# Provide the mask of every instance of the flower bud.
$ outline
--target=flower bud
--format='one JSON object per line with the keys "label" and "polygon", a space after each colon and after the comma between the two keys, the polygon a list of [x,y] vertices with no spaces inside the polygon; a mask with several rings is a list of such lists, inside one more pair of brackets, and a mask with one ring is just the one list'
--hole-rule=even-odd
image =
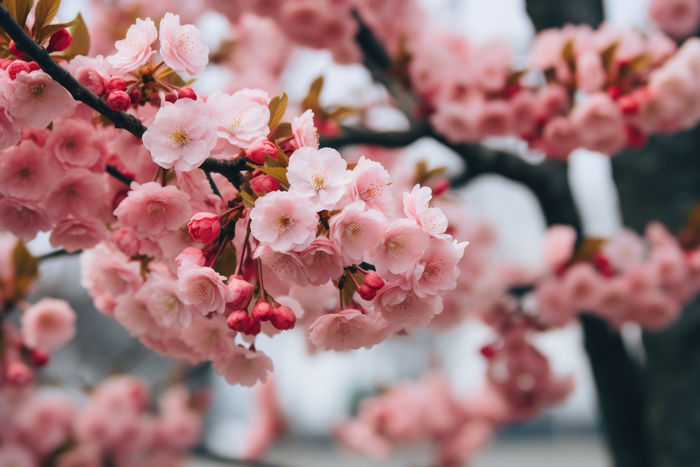
{"label": "flower bud", "polygon": [[10,361],[6,364],[5,371],[5,379],[10,385],[22,387],[32,382],[33,378],[33,374],[30,368],[22,362],[16,361]]}
{"label": "flower bud", "polygon": [[260,321],[251,318],[250,321],[248,328],[243,331],[242,330],[243,334],[248,335],[256,335],[260,333],[261,331],[261,326]]}
{"label": "flower bud", "polygon": [[253,320],[248,314],[245,310],[238,309],[234,311],[228,316],[227,320],[227,324],[229,328],[235,331],[240,332],[245,332],[251,325]]}
{"label": "flower bud", "polygon": [[263,139],[256,142],[251,145],[246,151],[246,156],[250,159],[257,164],[263,164],[265,161],[266,154],[275,159],[278,159],[277,150],[276,145],[267,139]]}
{"label": "flower bud", "polygon": [[619,106],[624,115],[632,116],[637,114],[640,106],[639,101],[635,96],[631,95],[624,95],[619,98],[618,103]]}
{"label": "flower bud", "polygon": [[28,63],[21,60],[15,60],[8,66],[6,70],[13,81],[16,77],[20,73],[25,70],[28,74],[31,71]]}
{"label": "flower bud", "polygon": [[245,281],[241,275],[234,275],[229,278],[227,285],[233,292],[235,299],[227,304],[228,308],[238,309],[247,308],[249,302],[253,293],[253,285],[247,281]]}
{"label": "flower bud", "polygon": [[641,130],[635,127],[631,126],[627,126],[626,129],[627,142],[628,146],[634,149],[638,149],[643,147],[647,144],[648,138],[646,134]]}
{"label": "flower bud", "polygon": [[68,48],[72,44],[73,39],[70,33],[67,29],[63,29],[58,31],[51,36],[47,50],[50,52],[58,51],[62,51]]}
{"label": "flower bud", "polygon": [[188,98],[196,101],[197,99],[197,95],[194,90],[188,87],[183,87],[178,91],[177,95],[178,99]]}
{"label": "flower bud", "polygon": [[106,83],[105,90],[106,94],[110,94],[116,91],[126,91],[127,87],[126,81],[122,77],[118,76],[114,76]]}
{"label": "flower bud", "polygon": [[432,193],[433,197],[439,196],[440,195],[449,189],[451,185],[449,180],[446,178],[444,178],[437,181],[432,188]]}
{"label": "flower bud", "polygon": [[26,53],[21,51],[18,49],[14,40],[10,40],[9,46],[9,50],[12,54],[13,55],[18,58],[21,58],[26,55]]}
{"label": "flower bud", "polygon": [[273,314],[272,308],[265,300],[261,298],[256,304],[253,309],[252,316],[255,320],[262,321],[266,321],[270,320]]}
{"label": "flower bud", "polygon": [[364,284],[373,289],[377,291],[384,287],[385,283],[376,273],[372,272],[364,276]]}
{"label": "flower bud", "polygon": [[142,95],[141,96],[141,91],[139,89],[135,88],[129,94],[131,101],[132,104],[136,104],[140,102]]}
{"label": "flower bud", "polygon": [[168,93],[170,94],[166,94],[165,97],[166,102],[173,103],[174,103],[178,100],[178,96],[177,95],[173,93]]}
{"label": "flower bud", "polygon": [[109,95],[107,101],[108,105],[112,110],[119,111],[125,111],[129,109],[131,105],[131,99],[128,94],[122,91],[115,91]]}
{"label": "flower bud", "polygon": [[365,284],[362,284],[357,290],[358,293],[363,300],[371,301],[372,300],[376,297],[377,293],[377,291]]}
{"label": "flower bud", "polygon": [[122,228],[114,231],[112,239],[117,248],[130,258],[136,255],[141,247],[141,243],[134,233],[132,229]]}
{"label": "flower bud", "polygon": [[219,217],[215,214],[207,212],[201,212],[194,214],[188,224],[189,235],[196,241],[207,244],[212,242],[218,238],[221,228]]}
{"label": "flower bud", "polygon": [[27,360],[30,365],[35,368],[40,368],[45,366],[49,362],[50,358],[50,354],[44,350],[38,349],[29,349],[27,356]]}
{"label": "flower bud", "polygon": [[255,177],[251,179],[249,183],[250,187],[254,192],[259,193],[265,193],[279,190],[280,186],[279,182],[270,175],[261,175]]}
{"label": "flower bud", "polygon": [[273,312],[272,316],[270,320],[271,324],[278,330],[289,330],[294,328],[296,321],[296,317],[293,311],[289,307],[285,306],[278,306],[275,308],[273,308]]}
{"label": "flower bud", "polygon": [[30,72],[33,71],[37,71],[41,69],[40,65],[36,62],[28,62],[28,64]]}

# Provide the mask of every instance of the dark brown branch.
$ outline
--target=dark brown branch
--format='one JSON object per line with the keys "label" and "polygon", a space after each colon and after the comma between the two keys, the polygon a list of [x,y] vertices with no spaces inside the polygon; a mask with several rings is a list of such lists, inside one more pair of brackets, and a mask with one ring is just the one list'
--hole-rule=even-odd
{"label": "dark brown branch", "polygon": [[106,168],[106,172],[113,177],[129,186],[134,180],[120,172],[115,166],[107,165]]}
{"label": "dark brown branch", "polygon": [[42,255],[37,257],[37,261],[41,262],[50,259],[66,256],[78,255],[83,252],[80,250],[73,252],[67,252],[64,248],[56,251]]}

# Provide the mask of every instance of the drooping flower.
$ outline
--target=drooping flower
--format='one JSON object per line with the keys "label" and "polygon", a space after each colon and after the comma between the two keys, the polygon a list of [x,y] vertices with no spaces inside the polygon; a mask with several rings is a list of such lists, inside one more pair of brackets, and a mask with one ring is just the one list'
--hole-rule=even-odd
{"label": "drooping flower", "polygon": [[200,31],[193,25],[180,25],[180,16],[167,12],[159,24],[160,54],[167,65],[177,72],[185,71],[190,75],[197,75],[202,73],[208,61],[209,49],[202,43]]}
{"label": "drooping flower", "polygon": [[77,103],[66,89],[55,81],[47,74],[42,71],[38,70],[29,73],[23,72],[18,74],[12,84],[14,90],[9,97],[9,105],[8,110],[10,114],[20,125],[35,128],[46,128],[53,119],[70,114],[74,111]]}
{"label": "drooping flower", "polygon": [[48,231],[51,227],[51,223],[43,208],[32,202],[24,202],[8,198],[0,198],[0,230],[8,231],[21,238],[25,241],[30,241],[35,237],[39,231]]}
{"label": "drooping flower", "polygon": [[333,242],[335,249],[341,254],[346,265],[358,264],[364,261],[381,236],[386,224],[386,219],[382,213],[373,209],[365,210],[365,202],[357,201],[345,207],[340,213],[333,215],[329,221],[330,233],[330,238]]}
{"label": "drooping flower", "polygon": [[192,306],[204,316],[212,312],[224,313],[226,303],[234,300],[234,295],[232,290],[227,287],[223,282],[227,278],[215,272],[212,268],[206,267],[197,268],[193,267],[179,271],[178,290],[179,288],[183,302]]}
{"label": "drooping flower", "polygon": [[56,219],[62,219],[70,215],[82,218],[88,218],[96,214],[105,206],[103,181],[101,176],[82,168],[77,168],[67,172],[50,187],[45,196],[44,203],[49,214]]}
{"label": "drooping flower", "polygon": [[141,239],[145,238],[158,239],[178,229],[188,222],[190,218],[191,210],[189,202],[190,196],[173,186],[164,187],[155,182],[150,182],[140,185],[133,181],[128,195],[115,210],[114,214],[119,220],[123,226],[132,228],[137,237]]}
{"label": "drooping flower", "polygon": [[296,149],[307,147],[318,149],[319,145],[319,140],[318,131],[315,126],[313,121],[314,115],[313,110],[307,109],[301,116],[292,118],[292,130],[293,138],[291,141],[291,146]]}
{"label": "drooping flower", "polygon": [[71,253],[82,249],[91,248],[95,246],[106,237],[107,231],[103,223],[96,219],[92,218],[83,219],[79,218],[70,218],[62,220],[52,230],[49,241],[53,247],[62,246],[67,252]]}
{"label": "drooping flower", "polygon": [[212,362],[213,367],[219,375],[224,377],[229,384],[239,384],[249,387],[253,386],[258,382],[267,382],[268,374],[273,371],[273,364],[269,357],[260,351],[255,351],[238,346],[230,353],[221,356]]}
{"label": "drooping flower", "polygon": [[444,214],[441,209],[429,206],[429,203],[432,198],[432,190],[428,187],[422,187],[417,183],[410,193],[405,192],[403,195],[404,211],[405,215],[409,218],[413,218],[426,232],[432,236],[437,236],[445,233],[448,225],[447,217]]}
{"label": "drooping flower", "polygon": [[323,236],[319,236],[313,241],[309,247],[300,253],[301,261],[304,263],[306,272],[308,276],[309,283],[315,286],[320,286],[330,281],[330,280],[339,278],[343,273],[343,269],[344,265],[342,257],[338,252],[331,240]]}
{"label": "drooping flower", "polygon": [[280,252],[301,251],[308,247],[315,237],[318,221],[318,216],[311,202],[292,193],[276,191],[256,200],[256,204],[250,213],[251,219],[251,231],[254,237],[263,245],[268,245],[272,250]]}
{"label": "drooping flower", "polygon": [[0,158],[0,194],[15,198],[36,201],[42,199],[47,188],[55,175],[48,166],[44,153],[34,144],[30,141],[25,141],[18,145],[5,150]]}
{"label": "drooping flower", "polygon": [[227,327],[226,317],[218,314],[208,318],[199,316],[195,316],[190,326],[182,332],[182,338],[185,343],[204,358],[211,360],[217,359],[219,356],[224,355],[233,350],[235,346],[234,339],[237,333]]}
{"label": "drooping flower", "polygon": [[75,324],[76,318],[75,312],[65,300],[61,300],[49,298],[44,298],[24,311],[21,318],[23,338],[24,342],[31,348],[38,348],[49,351],[55,350],[63,346],[74,337],[76,330]]}
{"label": "drooping flower", "polygon": [[329,148],[323,148],[319,150],[309,147],[305,147],[295,151],[290,158],[287,175],[290,186],[289,191],[308,199],[313,203],[317,211],[334,209],[346,192],[351,173],[346,170],[347,164],[336,150]]}
{"label": "drooping flower", "polygon": [[380,276],[384,276],[390,273],[399,275],[405,273],[414,261],[418,259],[427,247],[431,237],[412,219],[401,218],[394,221],[386,227],[372,252],[372,259]]}
{"label": "drooping flower", "polygon": [[138,292],[136,296],[145,303],[148,310],[156,320],[166,328],[185,328],[189,326],[193,318],[193,307],[185,303],[178,288],[177,278],[169,274],[155,273],[151,273],[141,289]]}
{"label": "drooping flower", "polygon": [[334,313],[324,315],[318,318],[311,324],[309,338],[312,343],[325,350],[333,350],[337,351],[352,350],[357,350],[365,345],[372,333],[373,320],[358,310],[354,309],[347,309],[343,310],[339,310]]}
{"label": "drooping flower", "polygon": [[415,293],[420,297],[438,294],[455,288],[457,284],[456,280],[460,273],[458,264],[463,255],[467,242],[457,244],[441,238],[433,238],[421,256],[417,260],[412,273],[408,278],[412,283]]}
{"label": "drooping flower", "polygon": [[207,100],[211,117],[217,125],[219,137],[224,138],[234,145],[244,149],[249,147],[257,141],[265,138],[269,132],[270,111],[268,107],[254,100],[249,99],[244,93],[240,92],[229,95],[217,90]]}
{"label": "drooping flower", "polygon": [[395,200],[387,186],[389,182],[390,178],[388,173],[381,164],[370,160],[362,156],[352,172],[352,178],[349,189],[349,193],[351,201],[363,201],[369,209],[376,209],[389,218],[394,215],[395,207]]}
{"label": "drooping flower", "polygon": [[115,46],[118,52],[108,58],[110,64],[123,74],[133,71],[147,63],[154,51],[151,46],[158,36],[155,24],[149,17],[144,20],[138,18],[135,24],[130,27],[124,40],[116,41]]}
{"label": "drooping flower", "polygon": [[181,171],[189,171],[198,168],[209,155],[216,145],[216,126],[214,122],[209,116],[209,111],[205,104],[191,99],[179,99],[173,104],[168,104],[160,109],[156,115],[155,119],[143,136],[143,145],[150,151],[153,161],[160,166],[166,168],[174,167]]}
{"label": "drooping flower", "polygon": [[402,280],[398,280],[391,283],[387,284],[378,292],[374,302],[375,309],[380,312],[388,322],[403,325],[410,329],[422,328],[428,325],[434,316],[442,311],[443,306],[441,297],[437,296],[420,297]]}

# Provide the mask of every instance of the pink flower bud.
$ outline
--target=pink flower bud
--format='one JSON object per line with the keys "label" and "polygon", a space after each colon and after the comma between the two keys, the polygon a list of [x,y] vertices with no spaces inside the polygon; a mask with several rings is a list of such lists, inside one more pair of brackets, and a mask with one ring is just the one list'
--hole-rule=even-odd
{"label": "pink flower bud", "polygon": [[12,54],[13,55],[18,58],[21,58],[26,55],[25,52],[23,52],[18,49],[14,40],[10,40],[9,46],[9,50]]}
{"label": "pink flower bud", "polygon": [[188,229],[191,237],[196,241],[207,244],[212,242],[218,238],[221,228],[219,217],[215,214],[207,212],[200,212],[195,214],[194,214],[188,224]]}
{"label": "pink flower bud", "polygon": [[30,72],[29,64],[21,60],[15,60],[8,66],[6,70],[13,81],[17,75],[23,71]]}
{"label": "pink flower bud", "polygon": [[373,289],[378,291],[384,287],[385,283],[375,272],[371,272],[364,277],[364,284]]}
{"label": "pink flower bud", "polygon": [[290,307],[284,306],[278,306],[273,309],[273,314],[270,320],[271,324],[278,330],[289,330],[294,328],[296,321],[296,317]]}
{"label": "pink flower bud", "polygon": [[109,95],[107,101],[108,105],[112,110],[119,111],[125,111],[129,109],[131,105],[131,99],[128,94],[122,91],[115,91]]}
{"label": "pink flower bud", "polygon": [[260,321],[251,318],[250,323],[247,329],[241,332],[246,335],[256,335],[260,333],[261,331],[261,326]]}
{"label": "pink flower bud", "polygon": [[264,164],[266,155],[268,155],[275,159],[278,159],[277,150],[275,144],[268,140],[264,139],[256,142],[251,145],[246,151],[247,157],[257,164]]}
{"label": "pink flower bud", "polygon": [[240,309],[247,308],[249,302],[252,296],[253,290],[253,285],[247,281],[245,281],[241,275],[234,275],[229,278],[227,285],[234,293],[235,299],[227,304],[228,307],[234,309]]}
{"label": "pink flower bud", "polygon": [[635,115],[638,113],[640,106],[639,100],[633,95],[624,95],[619,98],[618,103],[619,106],[624,115],[631,116]]}
{"label": "pink flower bud", "polygon": [[440,195],[449,189],[451,185],[449,180],[446,178],[444,178],[437,181],[432,188],[432,193],[433,197],[439,196]]}
{"label": "pink flower bud", "polygon": [[196,101],[197,99],[197,95],[194,90],[188,87],[183,87],[178,91],[177,96],[179,99],[188,98]]}
{"label": "pink flower bud", "polygon": [[118,76],[114,76],[106,83],[105,90],[106,94],[110,94],[116,91],[126,91],[127,87],[126,81],[122,77]]}
{"label": "pink flower bud", "polygon": [[17,386],[25,386],[33,381],[33,374],[30,368],[22,362],[16,361],[9,361],[5,368],[5,376],[6,380],[10,385]]}
{"label": "pink flower bud", "polygon": [[178,100],[178,96],[177,95],[173,93],[168,93],[170,94],[166,94],[165,97],[166,102],[173,103],[174,103]]}
{"label": "pink flower bud", "polygon": [[138,89],[133,89],[129,95],[130,95],[131,102],[132,104],[136,104],[140,102],[142,96],[140,90]]}
{"label": "pink flower bud", "polygon": [[38,63],[34,62],[30,62],[28,63],[30,71],[37,71],[41,69],[40,65]]}
{"label": "pink flower bud", "polygon": [[114,243],[120,251],[129,257],[136,255],[141,247],[141,243],[134,233],[132,229],[122,228],[115,231],[112,238]]}
{"label": "pink flower bud", "polygon": [[362,284],[357,290],[358,293],[363,300],[371,301],[372,300],[376,297],[377,293],[377,291],[365,284]]}
{"label": "pink flower bud", "polygon": [[269,175],[261,175],[251,179],[249,183],[252,190],[257,193],[264,193],[269,192],[276,191],[280,189],[280,185],[278,181]]}
{"label": "pink flower bud", "polygon": [[49,362],[50,358],[50,354],[44,350],[38,349],[30,349],[27,355],[27,360],[30,365],[35,368],[40,368],[45,366]]}
{"label": "pink flower bud", "polygon": [[270,320],[273,315],[273,311],[271,306],[264,300],[260,299],[256,304],[254,308],[252,313],[252,317],[256,320],[261,321],[266,321]]}
{"label": "pink flower bud", "polygon": [[240,332],[245,332],[251,325],[253,320],[248,314],[245,310],[238,309],[240,310],[233,311],[228,317],[227,320],[227,324],[229,328],[235,331]]}
{"label": "pink flower bud", "polygon": [[63,29],[58,31],[51,36],[47,50],[50,52],[57,51],[62,51],[68,48],[71,44],[73,39],[70,33],[67,29]]}

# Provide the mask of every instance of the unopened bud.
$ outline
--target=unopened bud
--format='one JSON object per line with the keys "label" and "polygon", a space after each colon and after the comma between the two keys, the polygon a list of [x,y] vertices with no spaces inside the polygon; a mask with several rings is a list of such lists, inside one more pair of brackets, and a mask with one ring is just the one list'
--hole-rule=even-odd
{"label": "unopened bud", "polygon": [[273,314],[272,308],[264,299],[260,299],[256,304],[253,310],[252,315],[255,320],[262,321],[266,321],[270,320]]}
{"label": "unopened bud", "polygon": [[177,95],[178,99],[188,98],[196,101],[197,99],[197,95],[194,90],[188,87],[183,87],[178,91]]}
{"label": "unopened bud", "polygon": [[40,368],[45,366],[49,362],[50,358],[50,354],[44,350],[38,349],[31,349],[27,355],[27,360],[30,365],[35,368]]}
{"label": "unopened bud", "polygon": [[18,58],[21,58],[26,55],[26,53],[21,51],[18,49],[14,40],[10,40],[9,46],[9,50],[12,54],[13,55]]}
{"label": "unopened bud", "polygon": [[107,99],[108,106],[113,110],[118,111],[125,111],[129,109],[131,105],[131,99],[129,95],[123,91],[116,91],[111,93]]}
{"label": "unopened bud", "polygon": [[278,306],[275,308],[273,308],[273,314],[270,320],[271,324],[278,330],[289,330],[294,328],[296,321],[296,317],[293,311],[289,307],[285,306]]}
{"label": "unopened bud", "polygon": [[47,50],[50,52],[58,51],[62,51],[68,48],[71,44],[73,39],[70,33],[67,29],[63,29],[58,31],[51,36]]}
{"label": "unopened bud", "polygon": [[239,310],[241,309],[233,311],[228,317],[227,320],[227,324],[229,328],[235,331],[240,332],[244,332],[250,327],[252,319],[245,310]]}
{"label": "unopened bud", "polygon": [[377,291],[383,288],[385,284],[384,280],[375,273],[371,272],[364,277],[364,284],[373,289]]}
{"label": "unopened bud", "polygon": [[632,116],[637,114],[639,110],[640,106],[639,101],[634,95],[624,95],[619,98],[618,103],[619,106],[624,115]]}
{"label": "unopened bud", "polygon": [[450,181],[446,178],[444,178],[437,181],[432,188],[432,193],[433,197],[439,196],[440,195],[446,191],[451,187]]}
{"label": "unopened bud", "polygon": [[105,90],[106,94],[110,94],[116,91],[126,91],[127,87],[127,84],[123,77],[118,76],[114,76],[106,83]]}
{"label": "unopened bud", "polygon": [[35,62],[28,62],[28,64],[30,72],[40,70],[41,68],[39,64]]}
{"label": "unopened bud", "polygon": [[165,95],[165,98],[166,102],[173,103],[174,103],[178,100],[178,96],[176,94],[172,93],[169,93]]}
{"label": "unopened bud", "polygon": [[5,368],[5,380],[11,385],[21,387],[31,383],[33,379],[33,372],[28,366],[21,362],[17,361],[9,361]]}
{"label": "unopened bud", "polygon": [[377,295],[377,291],[365,284],[362,284],[357,290],[358,293],[363,300],[369,301],[373,300],[376,296]]}
{"label": "unopened bud", "polygon": [[132,104],[136,104],[140,102],[142,96],[140,90],[138,89],[133,89],[129,94],[131,101]]}
{"label": "unopened bud", "polygon": [[8,66],[6,70],[11,79],[14,80],[18,74],[24,71],[28,73],[31,71],[27,62],[20,60],[15,60]]}
{"label": "unopened bud", "polygon": [[198,212],[192,216],[188,224],[188,231],[193,240],[206,244],[210,243],[217,239],[221,229],[220,218],[215,214],[207,212]]}
{"label": "unopened bud", "polygon": [[246,156],[250,159],[257,164],[263,164],[267,155],[275,159],[278,159],[277,148],[274,143],[266,139],[255,142],[246,150]]}
{"label": "unopened bud", "polygon": [[246,335],[256,335],[260,333],[261,331],[261,325],[260,321],[251,318],[249,324],[248,328],[241,332]]}
{"label": "unopened bud", "polygon": [[234,301],[227,303],[227,306],[233,309],[242,309],[247,308],[253,293],[253,285],[249,282],[244,280],[242,276],[238,275],[234,275],[229,277],[227,285],[234,293]]}
{"label": "unopened bud", "polygon": [[270,175],[260,175],[251,179],[249,183],[251,189],[256,193],[267,193],[280,190],[280,186],[279,182]]}

